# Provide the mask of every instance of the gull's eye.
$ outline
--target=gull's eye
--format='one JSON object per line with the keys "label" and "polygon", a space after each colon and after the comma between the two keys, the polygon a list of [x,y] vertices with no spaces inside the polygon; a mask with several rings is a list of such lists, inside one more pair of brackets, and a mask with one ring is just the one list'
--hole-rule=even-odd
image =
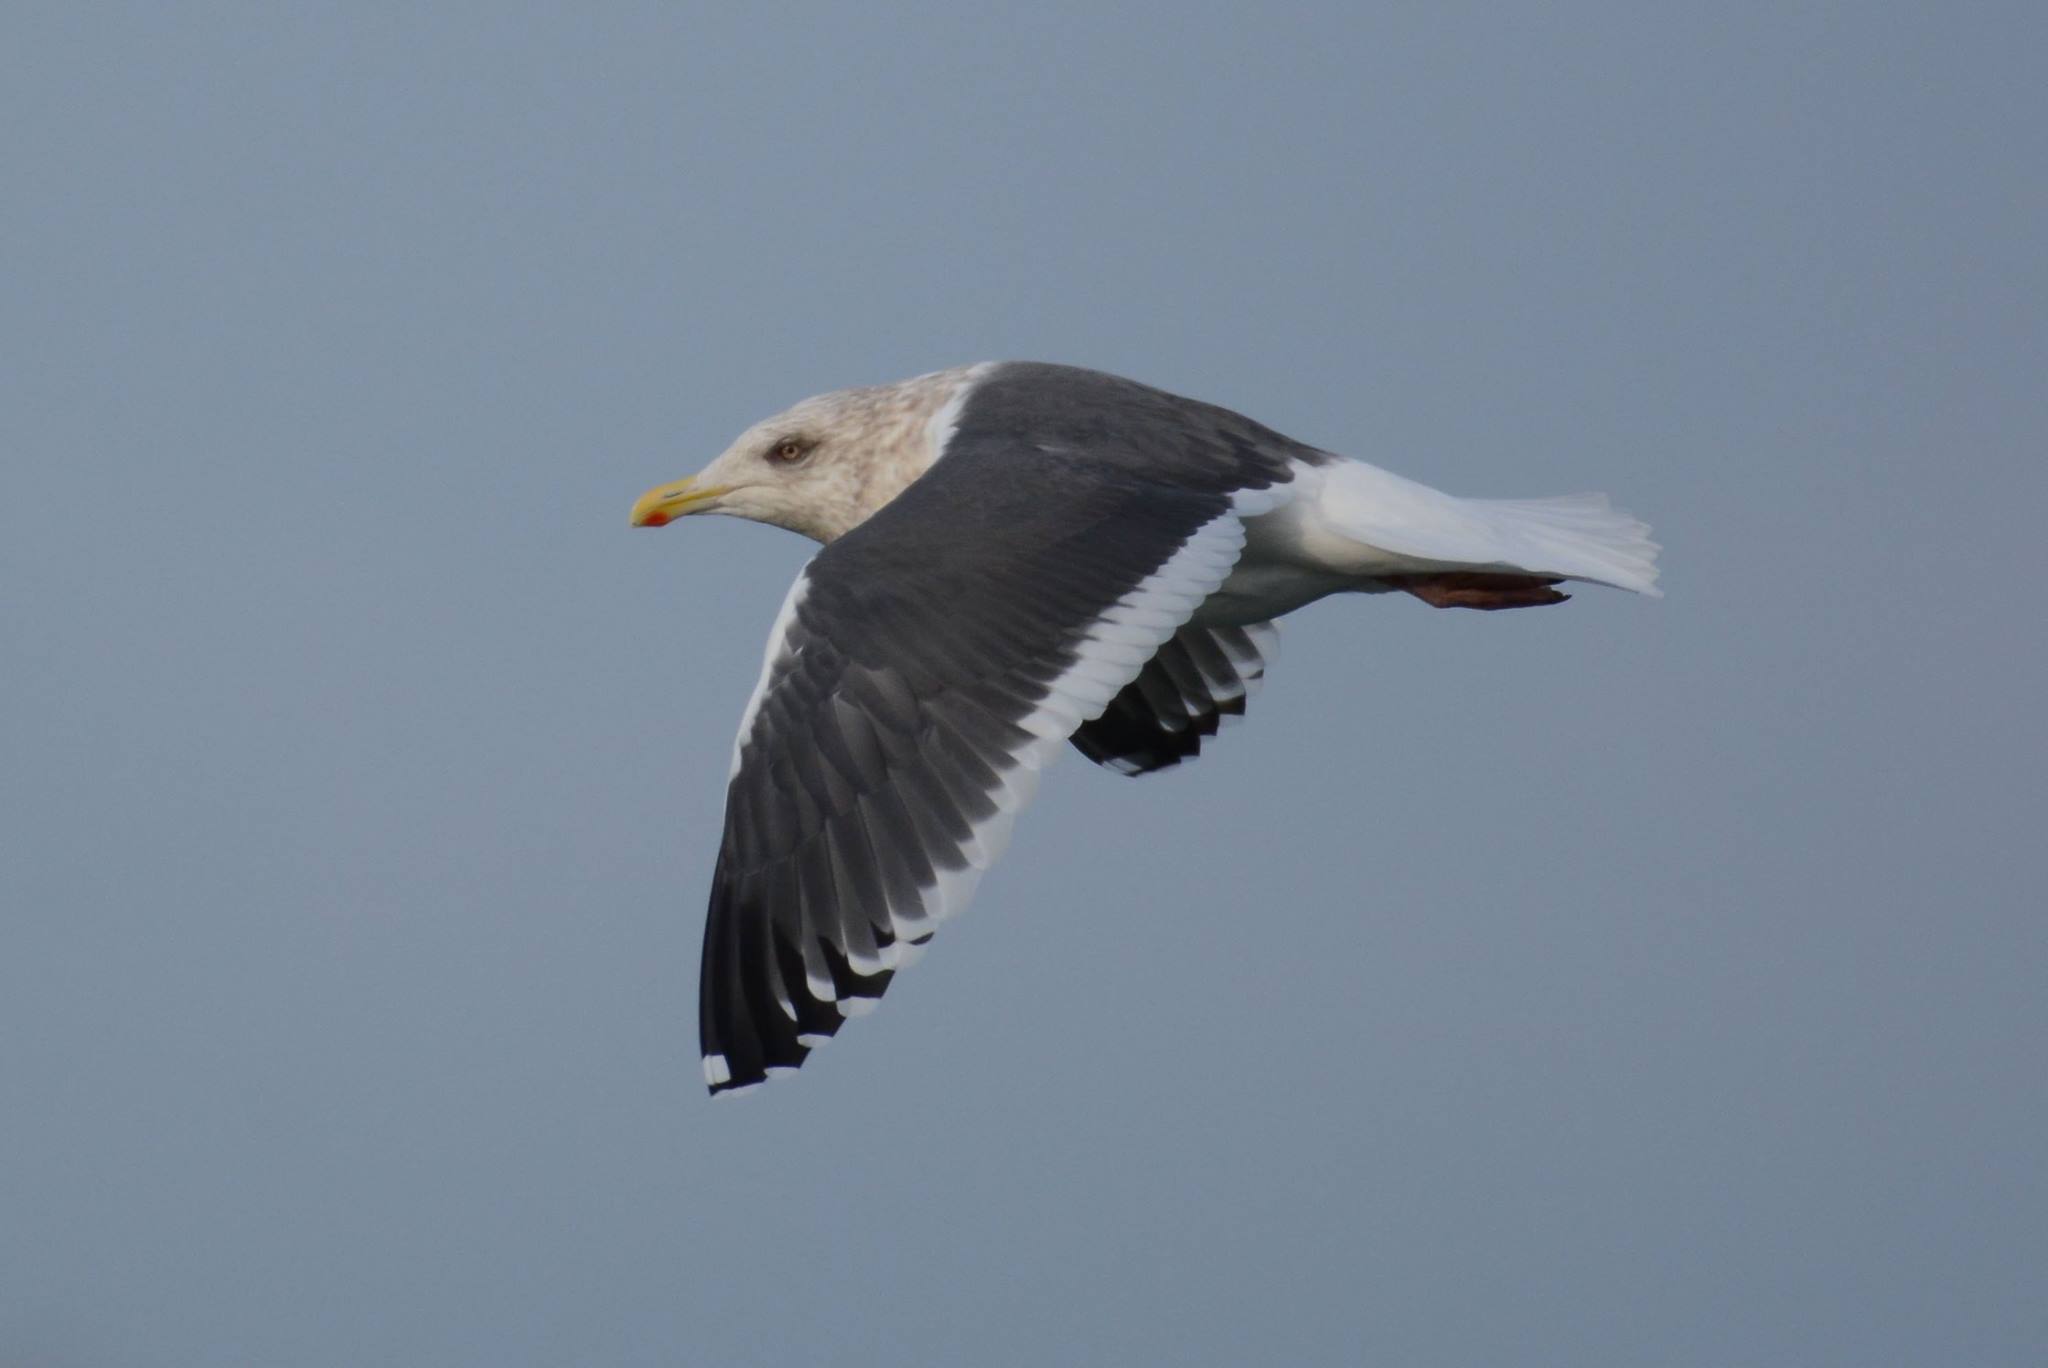
{"label": "gull's eye", "polygon": [[809,453],[811,449],[810,444],[800,439],[791,437],[780,440],[767,451],[767,458],[772,464],[791,465],[802,461]]}

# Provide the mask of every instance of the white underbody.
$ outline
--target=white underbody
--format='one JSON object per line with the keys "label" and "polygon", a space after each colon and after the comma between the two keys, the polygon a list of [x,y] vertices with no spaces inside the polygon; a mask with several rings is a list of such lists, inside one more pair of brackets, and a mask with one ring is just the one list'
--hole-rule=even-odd
{"label": "white underbody", "polygon": [[1245,550],[1225,583],[1202,604],[1193,621],[1206,626],[1243,625],[1271,620],[1333,592],[1387,592],[1387,576],[1458,572],[1521,574],[1588,581],[1656,596],[1655,545],[1645,524],[1611,507],[1601,494],[1534,500],[1482,500],[1455,497],[1362,462],[1346,459],[1319,466],[1297,461],[1279,507],[1247,519]]}

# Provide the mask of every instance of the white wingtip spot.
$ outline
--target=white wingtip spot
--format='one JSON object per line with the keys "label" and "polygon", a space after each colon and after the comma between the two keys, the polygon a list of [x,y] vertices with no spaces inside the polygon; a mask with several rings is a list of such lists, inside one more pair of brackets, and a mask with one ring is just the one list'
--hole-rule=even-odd
{"label": "white wingtip spot", "polygon": [[730,1083],[731,1073],[726,1057],[715,1054],[703,1057],[703,1070],[707,1085],[715,1087]]}
{"label": "white wingtip spot", "polygon": [[838,1001],[836,1005],[842,1016],[849,1019],[864,1016],[875,1010],[879,1000],[874,998],[862,997],[850,997]]}
{"label": "white wingtip spot", "polygon": [[872,977],[891,969],[893,965],[890,947],[878,945],[871,951],[865,947],[848,944],[842,948],[850,967],[858,974],[864,977]]}

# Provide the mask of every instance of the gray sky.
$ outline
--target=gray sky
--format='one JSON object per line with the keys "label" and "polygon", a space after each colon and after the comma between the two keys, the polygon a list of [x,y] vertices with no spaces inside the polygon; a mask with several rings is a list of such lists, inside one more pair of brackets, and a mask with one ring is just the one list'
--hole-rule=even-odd
{"label": "gray sky", "polygon": [[[0,648],[0,1362],[25,1365],[1050,1363],[2037,1364],[2048,1357],[2048,931],[2041,892],[2048,114],[2039,5],[1393,6],[775,6],[74,6],[0,8]],[[1659,527],[1669,599],[1589,591],[1561,609],[1482,616],[1352,599],[1302,612],[1255,716],[1194,767],[1139,782],[1062,761],[972,910],[868,1017],[790,1082],[713,1104],[694,1059],[696,948],[731,739],[769,621],[808,544],[737,521],[629,532],[632,496],[701,465],[743,426],[808,393],[994,356],[1077,361],[1159,383],[1465,494],[1608,492]]]}

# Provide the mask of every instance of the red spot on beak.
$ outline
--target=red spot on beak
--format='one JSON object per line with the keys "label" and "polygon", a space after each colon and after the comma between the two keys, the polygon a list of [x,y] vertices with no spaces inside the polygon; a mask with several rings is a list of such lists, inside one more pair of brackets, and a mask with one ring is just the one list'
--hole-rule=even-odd
{"label": "red spot on beak", "polygon": [[654,511],[647,514],[641,521],[641,526],[658,527],[667,525],[671,520],[669,516],[658,511]]}

